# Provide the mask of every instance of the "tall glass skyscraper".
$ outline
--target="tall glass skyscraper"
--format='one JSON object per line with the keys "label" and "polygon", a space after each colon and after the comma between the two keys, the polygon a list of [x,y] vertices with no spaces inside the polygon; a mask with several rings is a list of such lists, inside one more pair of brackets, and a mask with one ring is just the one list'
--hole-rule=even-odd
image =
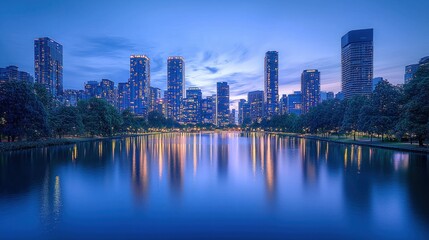
{"label": "tall glass skyscraper", "polygon": [[265,53],[264,76],[264,100],[266,109],[266,113],[268,117],[278,114],[278,101],[279,97],[278,90],[278,51],[269,51]]}
{"label": "tall glass skyscraper", "polygon": [[311,70],[304,70],[302,73],[301,78],[301,82],[302,104],[302,113],[308,113],[310,109],[318,104],[320,100],[320,73],[318,70],[314,69],[309,69]]}
{"label": "tall glass skyscraper", "polygon": [[137,115],[146,115],[149,110],[150,82],[150,59],[145,55],[130,55],[130,77],[129,81],[130,85],[130,103],[132,111]]}
{"label": "tall glass skyscraper", "polygon": [[345,98],[350,98],[357,95],[369,95],[372,91],[373,67],[373,29],[364,29],[362,30],[357,30],[351,31],[344,35],[341,40],[341,54],[342,76],[342,90]]}
{"label": "tall glass skyscraper", "polygon": [[218,126],[227,126],[229,123],[229,116],[230,112],[229,103],[229,86],[227,82],[218,82],[217,85],[216,105],[215,124]]}
{"label": "tall glass skyscraper", "polygon": [[176,121],[182,121],[183,105],[183,99],[185,95],[185,67],[184,58],[179,56],[168,57],[167,64],[167,117],[172,119]]}
{"label": "tall glass skyscraper", "polygon": [[63,46],[49,38],[45,37],[43,38],[39,38],[34,40],[34,56],[35,78],[36,82],[45,85],[48,91],[55,97],[63,94]]}

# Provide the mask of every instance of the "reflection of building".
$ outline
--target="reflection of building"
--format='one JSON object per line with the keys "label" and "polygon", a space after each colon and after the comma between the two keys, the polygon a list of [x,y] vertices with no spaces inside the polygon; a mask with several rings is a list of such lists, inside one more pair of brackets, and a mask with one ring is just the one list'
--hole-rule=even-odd
{"label": "reflection of building", "polygon": [[252,91],[248,93],[248,99],[250,110],[250,117],[252,122],[260,122],[264,116],[264,92],[262,91]]}
{"label": "reflection of building", "polygon": [[350,98],[357,95],[369,95],[372,91],[373,65],[373,29],[364,29],[362,30],[357,30],[351,31],[344,35],[341,40],[341,55],[342,77],[342,90],[345,98]]}
{"label": "reflection of building", "polygon": [[264,101],[266,109],[266,113],[268,117],[278,114],[278,101],[279,97],[278,90],[278,51],[269,51],[265,53],[264,79]]}
{"label": "reflection of building", "polygon": [[176,56],[178,57],[169,57],[167,61],[167,88],[168,88],[166,97],[167,101],[167,117],[172,119],[176,121],[181,121],[183,109],[183,99],[185,96],[185,63],[183,57]]}
{"label": "reflection of building", "polygon": [[221,127],[226,126],[229,124],[229,116],[230,112],[229,103],[229,86],[227,82],[218,82],[217,85],[216,106],[215,123],[216,125]]}
{"label": "reflection of building", "polygon": [[311,108],[317,106],[320,100],[320,73],[319,71],[315,69],[310,69],[312,70],[305,70],[302,72],[301,79],[301,83],[302,105],[302,113],[308,113]]}
{"label": "reflection of building", "polygon": [[148,158],[147,150],[146,141],[145,137],[140,139],[136,139],[132,145],[132,183],[133,189],[135,196],[138,200],[144,199],[148,193],[149,183],[148,184],[149,178],[149,172],[148,161],[147,156]]}
{"label": "reflection of building", "polygon": [[63,90],[63,46],[49,38],[45,37],[43,38],[39,38],[34,41],[34,55],[35,77],[36,82],[45,85],[48,91],[55,97],[62,94]]}

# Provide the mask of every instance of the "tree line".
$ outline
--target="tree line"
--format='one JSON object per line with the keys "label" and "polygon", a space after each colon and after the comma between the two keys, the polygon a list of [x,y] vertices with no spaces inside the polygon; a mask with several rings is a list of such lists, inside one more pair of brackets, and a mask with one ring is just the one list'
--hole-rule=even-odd
{"label": "tree line", "polygon": [[381,136],[382,141],[387,139],[391,140],[400,141],[409,140],[412,144],[413,139],[417,140],[420,146],[423,146],[425,140],[429,139],[429,65],[425,65],[420,67],[414,79],[408,83],[401,86],[395,86],[384,80],[377,84],[376,88],[370,96],[356,96],[352,98],[343,100],[327,100],[314,107],[306,114],[298,116],[292,114],[277,116],[263,120],[259,123],[254,123],[249,127],[288,132],[318,134],[327,137],[332,135],[351,134],[356,141],[356,133],[363,133],[371,138],[375,135]]}
{"label": "tree line", "polygon": [[147,130],[150,128],[159,128],[163,127],[168,128],[179,127],[179,124],[170,119],[166,119],[161,113],[151,111],[145,119],[132,114],[130,110],[120,112],[110,104],[104,100],[95,98],[78,102],[77,106],[65,106],[54,99],[43,85],[37,83],[33,84],[22,81],[6,81],[0,83],[0,140],[6,139],[8,141],[13,142],[19,140],[38,140],[42,138],[72,136],[111,136],[116,134],[131,133],[136,133]]}

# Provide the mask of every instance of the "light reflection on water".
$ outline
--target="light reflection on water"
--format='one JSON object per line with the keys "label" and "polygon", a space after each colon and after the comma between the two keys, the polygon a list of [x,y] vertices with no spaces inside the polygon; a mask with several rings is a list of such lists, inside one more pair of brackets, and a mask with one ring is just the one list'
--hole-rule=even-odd
{"label": "light reflection on water", "polygon": [[175,133],[80,143],[73,145],[4,153],[0,155],[0,236],[11,237],[121,237],[144,236],[162,238],[196,238],[209,235],[214,238],[231,237],[263,238],[306,237],[324,236],[329,237],[404,237],[423,238],[428,235],[429,219],[429,160],[427,155],[285,137],[270,134],[242,133],[184,134]]}

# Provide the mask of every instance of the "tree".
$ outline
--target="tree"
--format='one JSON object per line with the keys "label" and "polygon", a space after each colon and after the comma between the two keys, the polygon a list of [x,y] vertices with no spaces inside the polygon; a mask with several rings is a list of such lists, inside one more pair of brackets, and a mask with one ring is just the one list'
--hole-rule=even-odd
{"label": "tree", "polygon": [[54,134],[59,136],[60,138],[65,135],[76,135],[82,133],[84,127],[82,122],[82,118],[77,108],[75,107],[61,106],[55,109],[54,109],[50,117],[51,127]]}
{"label": "tree", "polygon": [[348,100],[346,110],[344,114],[344,118],[342,124],[342,130],[350,132],[354,133],[353,134],[353,139],[356,140],[356,132],[359,128],[359,115],[362,108],[364,106],[369,103],[368,102],[368,98],[365,96],[355,96]]}
{"label": "tree", "polygon": [[407,129],[410,135],[414,135],[418,138],[419,146],[423,146],[424,140],[428,137],[429,133],[429,68],[429,64],[420,66],[415,78],[404,86],[404,103],[402,111],[401,120],[398,124]]}
{"label": "tree", "polygon": [[36,96],[32,85],[26,82],[20,81],[6,81],[1,83],[0,84],[0,105],[1,131],[2,135],[6,135],[8,137],[8,141],[15,141],[16,138],[26,137],[27,139],[34,140],[48,136],[48,121],[47,114],[43,105]]}
{"label": "tree", "polygon": [[157,111],[152,111],[148,113],[148,126],[154,128],[161,128],[166,126],[166,120],[162,113],[161,113]]}
{"label": "tree", "polygon": [[374,130],[377,134],[381,134],[383,142],[383,136],[390,131],[393,131],[399,119],[400,111],[399,106],[399,102],[402,96],[399,88],[394,86],[385,80],[383,80],[377,84],[376,88],[370,99],[369,106],[370,104],[371,109],[366,109],[368,117],[367,117],[371,124],[371,126],[366,125],[366,130]]}
{"label": "tree", "polygon": [[92,98],[86,101],[80,101],[78,104],[78,108],[81,115],[84,126],[85,132],[92,136],[99,135],[110,136],[117,132],[121,129],[122,122],[122,118],[116,109],[104,100],[95,98]]}

